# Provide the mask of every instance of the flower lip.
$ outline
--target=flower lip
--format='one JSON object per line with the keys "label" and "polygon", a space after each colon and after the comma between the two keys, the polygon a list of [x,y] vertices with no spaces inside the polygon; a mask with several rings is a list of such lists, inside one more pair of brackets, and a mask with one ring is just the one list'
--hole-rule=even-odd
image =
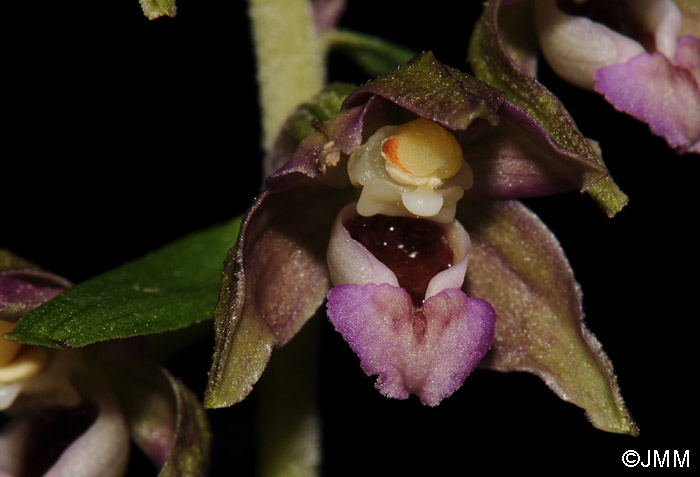
{"label": "flower lip", "polygon": [[447,224],[441,224],[425,219],[401,217],[389,217],[380,215],[367,218],[358,215],[354,202],[345,207],[337,217],[332,229],[327,255],[328,264],[332,282],[336,286],[343,284],[378,284],[385,283],[404,288],[408,291],[416,307],[420,307],[424,300],[447,288],[460,288],[464,280],[470,247],[469,236],[459,222],[453,221]]}

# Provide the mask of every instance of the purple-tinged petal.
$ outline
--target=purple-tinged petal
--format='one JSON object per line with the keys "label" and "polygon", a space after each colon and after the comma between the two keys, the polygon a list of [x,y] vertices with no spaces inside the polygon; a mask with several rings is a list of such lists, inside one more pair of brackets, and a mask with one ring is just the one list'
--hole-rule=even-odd
{"label": "purple-tinged petal", "polygon": [[[265,156],[263,164],[264,177],[268,177],[286,164],[295,154],[301,142],[316,132],[321,142],[319,146],[323,146],[328,140],[324,133],[329,128],[320,128],[322,124],[335,118],[340,111],[342,103],[349,93],[357,87],[349,83],[332,83],[327,86],[307,102],[300,105],[290,116],[286,121],[276,139],[270,152]],[[310,171],[315,174],[315,169],[307,167],[306,175]],[[304,147],[312,150],[316,146],[311,147]]]}
{"label": "purple-tinged petal", "polygon": [[493,347],[483,362],[486,367],[501,371],[526,371],[540,376],[550,388],[562,398],[583,408],[594,426],[610,432],[636,434],[637,428],[624,404],[610,362],[596,339],[584,326],[581,292],[557,239],[535,215],[517,201],[469,202],[458,211],[458,217],[469,231],[472,239],[472,251],[465,286],[470,296],[479,296],[493,305],[498,316]]}
{"label": "purple-tinged petal", "polygon": [[[603,171],[596,177],[592,176],[583,182],[585,189],[598,203],[608,216],[613,216],[627,204],[627,197],[617,186],[609,176],[599,152],[580,132],[569,114],[558,99],[533,77],[525,71],[510,57],[509,52],[501,37],[500,24],[500,9],[513,7],[503,7],[504,2],[497,0],[491,0],[485,6],[483,14],[475,26],[469,45],[469,61],[473,71],[478,78],[504,91],[508,101],[518,106],[545,130],[553,143],[557,144],[567,152],[559,161],[566,163],[573,157]],[[588,174],[591,168],[585,168],[581,173]],[[508,108],[508,102],[504,102],[504,107]]]}
{"label": "purple-tinged petal", "polygon": [[317,29],[321,32],[325,32],[333,28],[339,20],[345,8],[345,0],[314,0],[312,6],[313,6],[314,20]]}
{"label": "purple-tinged petal", "polygon": [[334,118],[319,125],[320,129],[303,140],[290,160],[266,179],[266,189],[275,193],[310,186],[324,185],[341,188],[350,185],[347,176],[346,159],[341,154],[349,154],[362,144],[364,131],[367,126],[366,119],[370,112],[384,118],[387,112],[386,105],[375,99],[370,99],[366,103],[342,112]]}
{"label": "purple-tinged petal", "polygon": [[434,406],[457,390],[482,358],[491,345],[496,318],[493,308],[485,301],[468,297],[459,289],[447,289],[425,301],[421,309],[415,309],[409,294],[404,290],[387,284],[355,285],[343,285],[332,289],[329,294],[327,307],[330,320],[360,358],[363,370],[369,375],[378,375],[376,386],[383,395],[404,400],[411,394],[416,394],[424,405]]}
{"label": "purple-tinged petal", "polygon": [[199,398],[164,368],[144,359],[135,343],[122,340],[99,344],[99,359],[96,366],[102,376],[106,377],[120,402],[131,437],[135,443],[151,460],[160,471],[159,476],[208,475],[211,435],[206,415]]}
{"label": "purple-tinged petal", "polygon": [[0,435],[0,468],[11,475],[82,476],[120,476],[125,474],[130,448],[129,433],[119,405],[110,388],[103,383],[101,377],[90,373],[80,360],[81,353],[66,351],[58,353],[49,367],[43,372],[27,381],[18,400],[7,413],[10,419]]}
{"label": "purple-tinged petal", "polygon": [[0,319],[15,322],[22,316],[43,303],[53,298],[67,288],[71,286],[70,282],[54,274],[34,268],[25,268],[21,269],[0,270]]}
{"label": "purple-tinged petal", "polygon": [[88,477],[117,477],[125,474],[129,455],[129,432],[118,403],[114,397],[105,391],[91,393],[89,399],[99,407],[99,415],[90,428],[68,447],[47,473],[45,477],[60,477],[68,475],[78,475]]}
{"label": "purple-tinged petal", "polygon": [[622,111],[648,124],[652,132],[665,138],[669,145],[682,153],[697,148],[700,140],[700,85],[691,72],[685,68],[673,65],[669,59],[659,53],[642,53],[623,64],[612,65],[596,71],[596,91],[602,94],[617,110]]}
{"label": "purple-tinged petal", "polygon": [[573,190],[584,190],[590,187],[607,173],[605,167],[581,154],[577,154],[554,141],[545,128],[517,105],[506,100],[500,110],[501,122],[496,128],[482,123],[472,125],[460,138],[465,157],[472,169],[475,177],[474,186],[466,193],[484,198],[505,199],[540,196]]}
{"label": "purple-tinged petal", "polygon": [[678,66],[688,70],[693,76],[698,84],[700,84],[700,38],[689,35],[685,35],[679,40],[674,59],[674,63]]}
{"label": "purple-tinged petal", "polygon": [[351,199],[344,192],[322,186],[276,194],[263,193],[258,198],[242,222],[237,244],[230,252],[224,264],[219,300],[214,313],[216,336],[216,347],[205,400],[207,407],[220,407],[230,405],[245,398],[261,375],[269,360],[273,347],[285,345],[322,304],[330,285],[325,254],[331,225],[338,212]]}

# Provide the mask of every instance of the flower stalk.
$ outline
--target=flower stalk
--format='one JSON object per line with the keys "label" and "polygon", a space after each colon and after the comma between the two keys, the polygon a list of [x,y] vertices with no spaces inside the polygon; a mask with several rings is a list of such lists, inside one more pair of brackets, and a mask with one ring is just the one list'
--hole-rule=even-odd
{"label": "flower stalk", "polygon": [[309,0],[249,0],[249,16],[251,21],[253,41],[256,58],[263,131],[263,146],[266,151],[271,148],[272,142],[287,117],[300,104],[309,99],[322,88],[325,81],[324,48],[315,27],[312,8]]}

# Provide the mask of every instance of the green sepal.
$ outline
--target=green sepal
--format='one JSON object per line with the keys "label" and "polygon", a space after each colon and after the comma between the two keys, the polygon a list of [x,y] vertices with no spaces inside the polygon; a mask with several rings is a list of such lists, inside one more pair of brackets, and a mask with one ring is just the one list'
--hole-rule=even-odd
{"label": "green sepal", "polygon": [[407,64],[360,87],[345,103],[345,107],[355,106],[369,93],[385,97],[397,105],[421,116],[435,121],[453,130],[464,130],[477,118],[484,118],[494,126],[500,122],[498,111],[504,101],[504,93],[483,81],[443,64],[437,60],[431,51],[417,54]]}
{"label": "green sepal", "polygon": [[341,83],[339,82],[330,84],[325,87],[309,101],[304,103],[293,113],[285,124],[284,129],[294,137],[296,141],[300,142],[308,136],[316,131],[314,124],[332,119],[339,113],[342,103],[349,94],[356,89],[355,85],[348,83]]}
{"label": "green sepal", "polygon": [[228,249],[236,240],[240,224],[240,217],[231,222],[190,235],[136,260],[70,288],[53,299],[24,316],[11,333],[4,335],[7,339],[21,343],[58,348],[79,347],[102,341],[156,333],[182,328],[210,317],[216,304],[222,267]]}
{"label": "green sepal", "polygon": [[[474,74],[480,79],[505,92],[507,100],[521,107],[544,127],[553,140],[563,147],[604,166],[600,153],[592,143],[586,139],[576,126],[574,121],[557,97],[534,78],[525,72],[511,57],[499,31],[499,12],[501,5],[501,0],[492,0],[486,4],[482,15],[476,24],[469,46],[469,61]],[[599,205],[610,218],[617,214],[628,202],[628,198],[608,175],[585,190]]]}
{"label": "green sepal", "polygon": [[612,365],[597,339],[585,326],[581,291],[558,241],[537,216],[516,201],[472,202],[458,212],[460,221],[469,232],[472,246],[465,285],[468,295],[485,299],[495,308],[498,317],[494,342],[480,366],[504,372],[519,371],[530,372],[540,377],[559,397],[584,409],[588,418],[595,427],[609,432],[637,435],[638,429],[624,403]]}

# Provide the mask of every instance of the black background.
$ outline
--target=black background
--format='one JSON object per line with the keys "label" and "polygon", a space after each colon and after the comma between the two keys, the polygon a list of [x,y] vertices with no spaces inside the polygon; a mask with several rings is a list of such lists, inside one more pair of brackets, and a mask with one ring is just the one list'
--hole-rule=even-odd
{"label": "black background", "polygon": [[[78,283],[197,229],[223,222],[245,210],[260,187],[260,134],[255,74],[244,1],[179,0],[177,18],[147,21],[136,0],[104,4],[23,3],[2,17],[6,32],[4,149],[0,174],[0,245]],[[560,97],[585,135],[599,141],[613,178],[630,197],[630,203],[617,217],[609,220],[589,197],[575,192],[525,201],[558,236],[582,287],[588,328],[597,336],[614,365],[623,395],[642,432],[639,438],[609,434],[592,428],[579,408],[562,401],[535,376],[477,370],[454,395],[434,409],[422,407],[415,398],[399,402],[381,397],[342,338],[324,322],[320,395],[323,424],[324,476],[354,475],[361,472],[413,475],[465,475],[480,470],[566,472],[580,469],[635,473],[653,469],[626,469],[620,460],[624,450],[691,450],[691,462],[697,460],[697,342],[698,316],[697,185],[700,174],[699,155],[678,156],[645,126],[616,111],[598,96],[562,84],[543,66],[540,79]],[[351,1],[342,22],[344,26],[390,39],[418,51],[432,50],[443,63],[466,70],[466,51],[471,28],[481,9],[480,2],[434,2],[425,3]],[[254,391],[250,399],[230,409],[210,411],[215,438],[213,475],[252,475],[254,470],[252,421],[257,399]],[[197,392],[203,393],[213,341],[206,342],[199,352],[167,364]],[[331,78],[359,83],[368,79],[340,55],[330,57]],[[154,473],[137,454],[130,471],[134,476]]]}

